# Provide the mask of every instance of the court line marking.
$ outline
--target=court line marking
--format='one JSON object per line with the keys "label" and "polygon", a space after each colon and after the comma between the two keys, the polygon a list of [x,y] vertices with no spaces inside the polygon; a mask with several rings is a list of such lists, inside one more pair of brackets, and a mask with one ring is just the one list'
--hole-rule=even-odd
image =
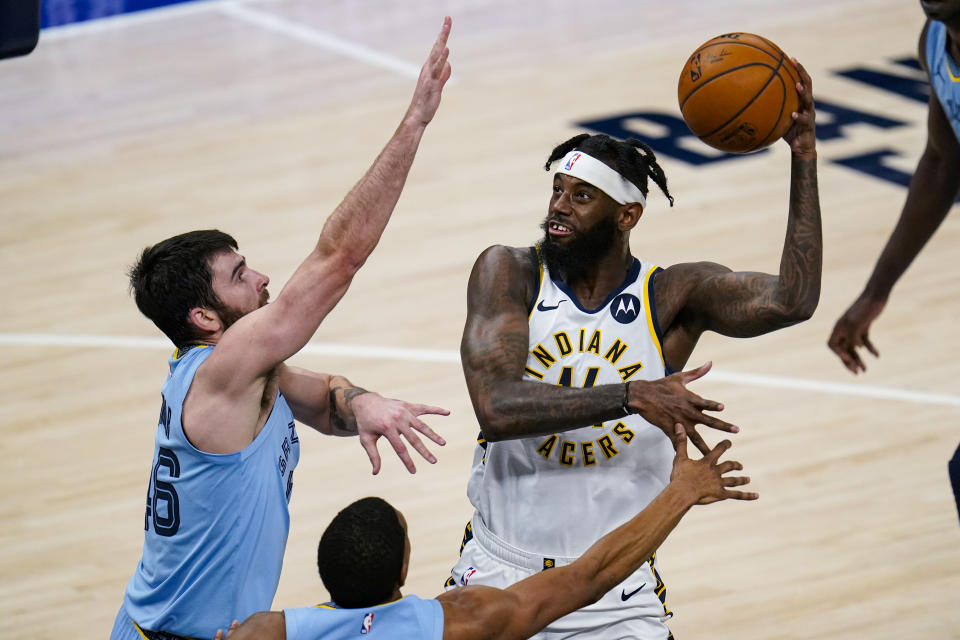
{"label": "court line marking", "polygon": [[41,33],[39,46],[48,41],[61,41],[76,37],[115,31],[134,25],[139,25],[216,11],[260,28],[373,66],[380,67],[407,77],[418,78],[421,66],[316,29],[308,27],[259,9],[255,9],[235,0],[193,0],[188,2],[93,19],[89,21],[45,28]]}
{"label": "court line marking", "polygon": [[313,28],[308,27],[264,11],[233,3],[225,3],[217,7],[220,12],[268,31],[284,35],[288,37],[371,65],[380,67],[415,79],[419,77],[420,66]]}
{"label": "court line marking", "polygon": [[[715,368],[707,376],[710,381],[769,388],[777,388],[829,394],[908,402],[922,404],[960,407],[960,396],[951,394],[917,391],[874,385],[818,381],[794,377],[733,372]],[[0,346],[81,347],[143,349],[173,351],[170,342],[162,337],[109,336],[101,335],[14,333],[0,333]],[[307,344],[300,352],[305,354],[404,361],[458,364],[460,360],[458,352],[454,350],[365,346],[352,344],[315,342]]]}

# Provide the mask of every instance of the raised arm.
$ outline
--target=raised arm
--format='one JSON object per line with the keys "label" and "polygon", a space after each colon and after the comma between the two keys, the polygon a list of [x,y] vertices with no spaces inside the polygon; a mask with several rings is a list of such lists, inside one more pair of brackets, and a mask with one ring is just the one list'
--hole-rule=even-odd
{"label": "raised arm", "polygon": [[446,18],[440,33],[421,71],[411,103],[401,123],[373,164],[326,221],[314,249],[293,275],[274,302],[241,319],[223,338],[218,348],[228,347],[232,353],[223,355],[222,367],[231,379],[261,376],[302,348],[346,291],[354,276],[376,246],[399,198],[423,134],[438,108],[443,87],[451,73],[446,45],[451,25],[450,19]]}
{"label": "raised arm", "polygon": [[[194,445],[210,453],[228,453],[239,450],[251,442],[264,418],[262,401],[276,381],[270,376],[277,366],[303,347],[326,316],[344,295],[354,276],[377,244],[398,200],[424,131],[438,108],[443,87],[450,75],[446,42],[452,24],[446,17],[439,35],[421,71],[411,103],[401,123],[371,167],[326,221],[315,247],[273,302],[241,317],[219,337],[214,352],[199,368],[185,406],[185,426]],[[242,263],[236,272],[243,276]]]}
{"label": "raised arm", "polygon": [[734,432],[735,427],[702,412],[723,409],[719,403],[701,398],[684,387],[687,383],[706,373],[708,366],[694,372],[679,373],[657,381],[634,381],[627,384],[610,384],[584,388],[563,387],[523,379],[528,349],[528,305],[533,298],[537,284],[538,263],[529,250],[495,246],[486,250],[477,260],[468,282],[468,310],[461,346],[461,360],[473,406],[485,438],[491,441],[518,438],[567,430],[621,417],[629,413],[639,413],[672,436],[672,426],[678,420],[690,427],[699,424]]}
{"label": "raised arm", "polygon": [[[797,86],[800,97],[799,111],[794,114],[794,124],[784,137],[791,149],[791,179],[787,228],[778,274],[733,271],[715,263],[689,263],[672,266],[657,276],[655,288],[657,306],[662,326],[667,331],[676,326],[693,336],[693,343],[702,331],[713,331],[733,337],[751,337],[798,323],[811,317],[819,302],[822,255],[822,239],[816,163],[815,114],[811,79],[802,65],[795,61],[801,79]],[[692,349],[691,343],[687,349],[681,348],[680,365]]]}
{"label": "raised arm", "polygon": [[401,436],[428,462],[435,463],[436,459],[415,433],[420,432],[438,445],[444,446],[446,442],[419,418],[425,414],[448,415],[449,411],[439,407],[386,398],[355,385],[342,376],[314,372],[285,365],[280,366],[280,388],[298,421],[326,435],[343,436],[357,435],[371,462],[374,475],[379,472],[381,464],[377,443],[380,437],[386,438],[409,471],[413,474],[416,469]]}
{"label": "raised arm", "polygon": [[[928,113],[928,133],[926,145],[910,182],[906,200],[900,217],[880,256],[864,289],[852,304],[837,321],[827,344],[854,375],[867,369],[857,350],[863,346],[876,357],[879,353],[869,338],[870,326],[883,310],[893,287],[938,228],[953,205],[960,189],[960,143],[945,114],[935,92],[931,91]],[[921,36],[920,58],[926,68],[924,40]]]}
{"label": "raised arm", "polygon": [[596,601],[647,561],[691,506],[727,499],[755,500],[758,494],[729,489],[749,483],[748,477],[723,477],[730,471],[743,469],[740,463],[731,461],[719,462],[719,458],[730,446],[729,440],[721,442],[701,460],[693,461],[688,458],[686,440],[682,427],[677,425],[676,439],[678,446],[671,482],[657,498],[634,518],[601,539],[570,565],[538,573],[503,590],[486,587],[464,587],[446,592],[437,598],[444,608],[444,640],[487,639],[509,640],[529,637],[557,618]]}

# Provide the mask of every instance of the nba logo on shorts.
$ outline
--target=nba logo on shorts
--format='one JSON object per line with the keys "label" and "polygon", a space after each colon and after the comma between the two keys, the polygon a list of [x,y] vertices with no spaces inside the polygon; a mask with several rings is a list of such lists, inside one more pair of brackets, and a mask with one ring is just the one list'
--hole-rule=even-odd
{"label": "nba logo on shorts", "polygon": [[473,575],[477,573],[477,569],[470,567],[462,575],[460,581],[462,586],[466,586],[469,580]]}
{"label": "nba logo on shorts", "polygon": [[581,156],[581,153],[577,153],[568,160],[564,167],[564,170],[570,171],[576,162]]}
{"label": "nba logo on shorts", "polygon": [[363,620],[360,632],[362,635],[369,634],[372,629],[372,624],[374,616],[373,612],[366,614]]}

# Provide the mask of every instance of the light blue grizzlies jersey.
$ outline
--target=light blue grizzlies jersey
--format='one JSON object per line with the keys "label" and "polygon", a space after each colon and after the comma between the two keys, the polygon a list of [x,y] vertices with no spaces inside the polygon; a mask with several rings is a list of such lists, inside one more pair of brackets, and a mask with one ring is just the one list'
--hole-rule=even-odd
{"label": "light blue grizzlies jersey", "polygon": [[278,391],[270,417],[254,441],[238,453],[212,454],[199,451],[186,439],[181,420],[183,403],[199,366],[213,353],[214,347],[196,347],[184,353],[179,351],[170,358],[170,374],[162,389],[162,404],[146,503],[144,554],[127,588],[124,603],[128,616],[142,628],[198,638],[213,638],[218,628],[226,629],[233,619],[243,620],[253,613],[270,609],[278,584],[289,527],[288,503],[292,487],[292,475],[301,451],[291,409]]}
{"label": "light blue grizzlies jersey", "polygon": [[941,22],[930,20],[926,40],[925,55],[932,87],[959,141],[960,139],[960,70],[947,51],[947,33],[945,25]]}
{"label": "light blue grizzlies jersey", "polygon": [[387,604],[366,608],[342,609],[329,604],[284,610],[287,640],[356,640],[364,636],[375,639],[394,640],[443,640],[443,615],[442,606],[438,600],[424,600],[411,595]]}

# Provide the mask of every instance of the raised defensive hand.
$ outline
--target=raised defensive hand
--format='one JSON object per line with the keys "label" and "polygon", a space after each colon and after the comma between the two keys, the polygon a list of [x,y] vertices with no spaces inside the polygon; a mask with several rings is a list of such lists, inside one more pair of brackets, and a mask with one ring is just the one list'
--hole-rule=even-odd
{"label": "raised defensive hand", "polygon": [[445,17],[439,34],[421,70],[411,103],[405,118],[411,118],[425,125],[431,121],[437,111],[440,101],[443,87],[449,78],[452,72],[448,59],[449,51],[446,45],[452,24],[451,17]]}
{"label": "raised defensive hand", "polygon": [[784,139],[790,146],[793,153],[800,155],[808,155],[815,154],[816,139],[815,134],[815,110],[811,78],[803,66],[793,57],[793,62],[799,74],[799,81],[796,86],[799,97],[798,112],[792,112],[793,124],[784,135]]}
{"label": "raised defensive hand", "polygon": [[746,500],[755,500],[759,497],[757,493],[729,489],[728,487],[747,485],[751,479],[747,476],[724,476],[729,472],[742,470],[742,464],[735,461],[719,462],[719,458],[732,446],[729,440],[722,441],[713,449],[708,451],[701,460],[688,459],[687,450],[687,438],[683,425],[677,423],[674,437],[677,447],[670,481],[686,483],[698,496],[697,504],[707,504],[727,499]]}
{"label": "raised defensive hand", "polygon": [[445,446],[445,440],[418,418],[423,414],[449,415],[449,411],[440,407],[410,403],[400,400],[385,398],[374,393],[365,393],[354,398],[351,404],[356,420],[358,436],[371,461],[373,474],[377,474],[381,466],[381,460],[377,446],[378,438],[385,437],[410,473],[416,473],[416,468],[404,442],[404,439],[425,459],[432,464],[436,463],[436,458],[425,446],[416,432],[421,433],[438,445]]}
{"label": "raised defensive hand", "polygon": [[858,348],[864,347],[875,357],[879,357],[879,353],[869,339],[869,330],[872,323],[882,311],[885,305],[885,301],[878,301],[865,298],[860,296],[851,306],[836,322],[828,342],[828,346],[841,360],[846,368],[856,375],[861,371],[866,371],[866,367],[858,352]]}
{"label": "raised defensive hand", "polygon": [[705,455],[710,452],[710,448],[696,430],[698,424],[730,433],[739,433],[738,427],[707,414],[703,411],[722,411],[724,407],[721,403],[703,398],[687,389],[686,385],[703,376],[712,368],[712,362],[708,362],[696,369],[677,373],[658,380],[648,381],[639,380],[630,382],[628,386],[628,405],[636,409],[647,421],[661,429],[674,443],[677,449],[675,425],[681,423],[691,442]]}

